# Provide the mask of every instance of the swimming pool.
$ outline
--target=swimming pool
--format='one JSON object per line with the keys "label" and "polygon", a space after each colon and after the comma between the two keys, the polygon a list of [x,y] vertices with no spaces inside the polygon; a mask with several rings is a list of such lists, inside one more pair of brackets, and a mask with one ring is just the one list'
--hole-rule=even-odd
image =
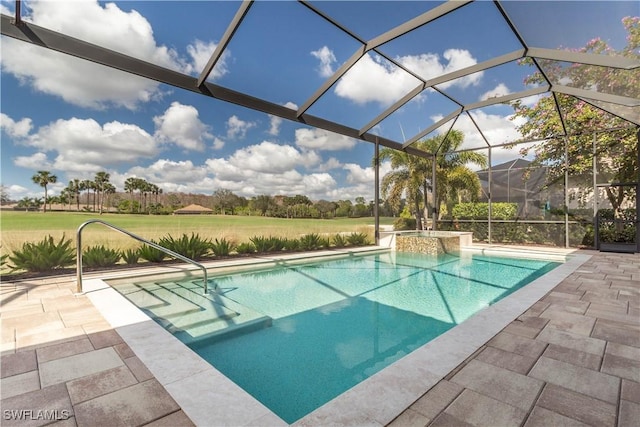
{"label": "swimming pool", "polygon": [[[559,265],[555,262],[475,255],[428,257],[409,253],[389,252],[383,254],[360,256],[303,265],[282,265],[268,270],[247,272],[212,278],[218,287],[208,306],[233,326],[234,334],[224,334],[225,328],[202,334],[202,322],[195,322],[193,329],[180,327],[178,319],[147,308],[148,313],[205,359],[287,422],[296,420],[488,306]],[[199,315],[202,301],[197,284],[189,280],[182,282],[136,284],[139,289],[163,288],[162,295],[144,291],[148,306],[167,310],[165,294],[197,295],[195,307],[183,309]],[[254,319],[242,328],[245,310]],[[123,294],[133,301],[133,293]]]}

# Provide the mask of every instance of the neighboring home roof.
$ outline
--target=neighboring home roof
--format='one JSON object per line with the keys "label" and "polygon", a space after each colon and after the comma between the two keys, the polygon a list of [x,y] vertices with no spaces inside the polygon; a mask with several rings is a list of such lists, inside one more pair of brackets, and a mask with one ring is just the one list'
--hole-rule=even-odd
{"label": "neighboring home roof", "polygon": [[196,204],[192,204],[185,207],[178,209],[173,212],[175,214],[209,214],[213,213],[213,210]]}

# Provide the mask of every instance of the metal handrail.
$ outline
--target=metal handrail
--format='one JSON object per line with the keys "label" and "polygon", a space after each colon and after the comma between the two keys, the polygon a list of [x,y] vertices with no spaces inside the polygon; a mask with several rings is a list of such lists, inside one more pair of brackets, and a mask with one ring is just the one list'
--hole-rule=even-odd
{"label": "metal handrail", "polygon": [[92,219],[81,224],[78,229],[76,237],[77,241],[76,255],[77,261],[77,292],[82,294],[82,254],[81,233],[85,226],[94,223],[99,223],[128,236],[145,244],[161,251],[169,255],[185,262],[190,263],[202,269],[204,277],[204,294],[208,294],[208,280],[206,267],[184,256],[145,239],[125,230],[104,221],[97,219]]}

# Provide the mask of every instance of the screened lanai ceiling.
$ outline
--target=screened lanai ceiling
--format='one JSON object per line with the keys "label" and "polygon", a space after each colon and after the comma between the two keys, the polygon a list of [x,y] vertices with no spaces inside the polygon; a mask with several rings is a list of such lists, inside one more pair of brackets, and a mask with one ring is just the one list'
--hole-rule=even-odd
{"label": "screened lanai ceiling", "polygon": [[[21,1],[16,1],[13,15],[2,14],[1,30],[3,35],[104,65],[182,89],[350,137],[425,156],[416,144],[419,140],[456,129],[465,132],[465,143],[458,149],[480,149],[524,141],[515,126],[496,133],[497,118],[513,114],[512,101],[532,104],[547,96],[556,104],[556,117],[549,117],[571,131],[558,103],[558,96],[573,96],[624,120],[629,126],[640,125],[640,87],[631,82],[640,82],[640,51],[622,53],[626,42],[622,18],[640,16],[638,1],[405,1],[258,1],[254,2],[206,1],[180,2],[180,13],[176,13],[176,2],[153,1],[153,14],[173,14],[171,33],[179,40],[217,40],[215,47],[205,55],[209,60],[190,70],[148,55],[144,47],[75,37],[88,32],[48,27],[46,17],[23,16]],[[630,84],[602,85],[592,77],[604,69]],[[615,51],[584,52],[584,46],[599,37]],[[568,78],[560,71],[579,67],[585,78]],[[79,20],[78,27],[103,25]],[[143,3],[123,2],[131,10]],[[537,73],[540,77],[534,84],[526,78]],[[170,47],[176,40],[158,41]]]}

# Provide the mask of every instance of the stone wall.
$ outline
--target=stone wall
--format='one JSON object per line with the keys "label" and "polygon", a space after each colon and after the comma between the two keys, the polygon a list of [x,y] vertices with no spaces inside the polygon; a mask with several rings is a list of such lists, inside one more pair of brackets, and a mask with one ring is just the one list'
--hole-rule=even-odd
{"label": "stone wall", "polygon": [[435,237],[416,235],[396,235],[396,251],[418,253],[433,255],[437,255],[446,253],[459,252],[460,248],[460,236],[442,237]]}

